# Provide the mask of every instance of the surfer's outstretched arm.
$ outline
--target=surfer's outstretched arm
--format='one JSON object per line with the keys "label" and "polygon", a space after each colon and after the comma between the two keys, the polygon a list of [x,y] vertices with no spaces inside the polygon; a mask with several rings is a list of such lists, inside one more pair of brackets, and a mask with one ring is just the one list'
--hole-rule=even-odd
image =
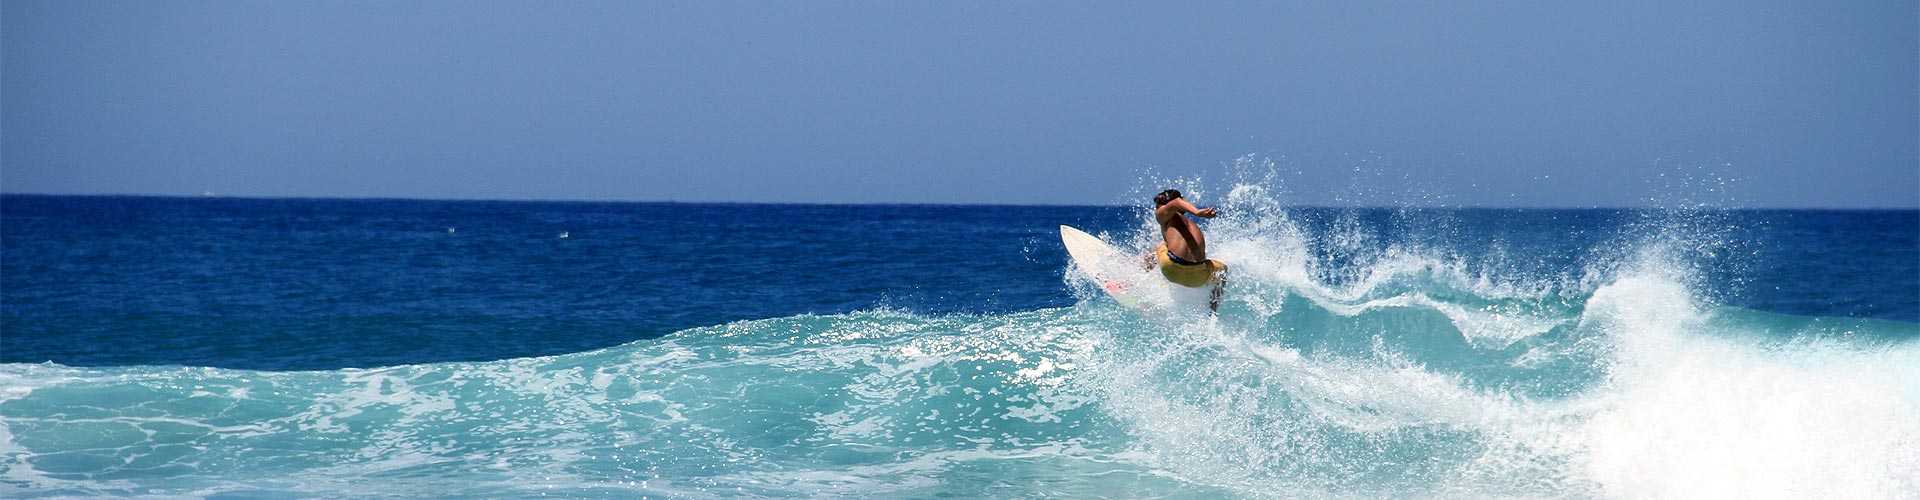
{"label": "surfer's outstretched arm", "polygon": [[1160,210],[1170,211],[1174,214],[1192,214],[1199,217],[1206,218],[1213,218],[1218,212],[1213,208],[1199,208],[1184,199],[1175,198],[1168,203]]}

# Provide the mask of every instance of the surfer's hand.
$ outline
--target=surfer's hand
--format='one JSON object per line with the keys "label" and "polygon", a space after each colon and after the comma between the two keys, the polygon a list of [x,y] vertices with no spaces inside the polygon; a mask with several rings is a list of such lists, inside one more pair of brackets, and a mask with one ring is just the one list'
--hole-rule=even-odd
{"label": "surfer's hand", "polygon": [[1194,213],[1197,215],[1204,218],[1212,218],[1216,216],[1217,212],[1215,208],[1209,207],[1200,210]]}

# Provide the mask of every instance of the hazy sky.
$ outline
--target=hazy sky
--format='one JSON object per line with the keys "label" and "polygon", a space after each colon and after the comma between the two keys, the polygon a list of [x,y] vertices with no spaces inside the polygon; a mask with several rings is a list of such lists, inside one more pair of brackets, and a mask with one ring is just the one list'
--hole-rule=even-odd
{"label": "hazy sky", "polygon": [[1698,199],[1749,206],[1920,207],[1920,1],[1337,2],[1287,3],[900,2],[48,1],[5,0],[0,6],[0,192],[283,196],[965,203],[1116,203],[1153,186],[1146,176],[1199,175],[1218,186],[1235,158],[1274,159],[1289,202],[1522,206],[1632,206]]}

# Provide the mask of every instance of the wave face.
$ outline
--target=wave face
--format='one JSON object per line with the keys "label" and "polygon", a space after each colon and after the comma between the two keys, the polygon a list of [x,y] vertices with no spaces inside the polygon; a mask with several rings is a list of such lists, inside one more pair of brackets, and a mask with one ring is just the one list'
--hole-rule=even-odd
{"label": "wave face", "polygon": [[[1242,186],[1225,196],[1226,215],[1208,226],[1214,254],[1233,263],[1233,287],[1220,313],[1146,317],[1113,303],[1068,272],[1079,301],[1073,306],[1001,313],[929,314],[887,309],[730,322],[603,349],[545,357],[289,372],[182,367],[75,368],[51,364],[0,364],[0,490],[19,497],[85,495],[643,496],[1078,497],[1775,497],[1896,498],[1920,496],[1920,326],[1900,321],[1781,315],[1721,305],[1701,286],[1702,258],[1728,248],[1709,224],[1683,215],[1644,221],[1636,236],[1590,250],[1575,269],[1491,251],[1466,254],[1410,238],[1379,244],[1383,236],[1339,221],[1313,232],[1256,188]],[[1144,222],[1116,239],[1141,247],[1153,234]]]}

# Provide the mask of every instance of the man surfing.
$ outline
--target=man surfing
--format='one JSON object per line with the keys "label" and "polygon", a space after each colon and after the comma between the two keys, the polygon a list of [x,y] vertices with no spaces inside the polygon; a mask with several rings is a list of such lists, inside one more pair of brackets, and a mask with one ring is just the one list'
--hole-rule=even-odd
{"label": "man surfing", "polygon": [[1225,263],[1207,258],[1205,236],[1195,222],[1185,216],[1189,214],[1203,218],[1214,218],[1218,212],[1213,207],[1201,209],[1183,199],[1180,191],[1168,189],[1155,196],[1155,218],[1162,228],[1163,242],[1154,249],[1152,260],[1156,261],[1163,276],[1173,283],[1192,288],[1213,287],[1209,304],[1210,310],[1217,312],[1219,300],[1223,294]]}

